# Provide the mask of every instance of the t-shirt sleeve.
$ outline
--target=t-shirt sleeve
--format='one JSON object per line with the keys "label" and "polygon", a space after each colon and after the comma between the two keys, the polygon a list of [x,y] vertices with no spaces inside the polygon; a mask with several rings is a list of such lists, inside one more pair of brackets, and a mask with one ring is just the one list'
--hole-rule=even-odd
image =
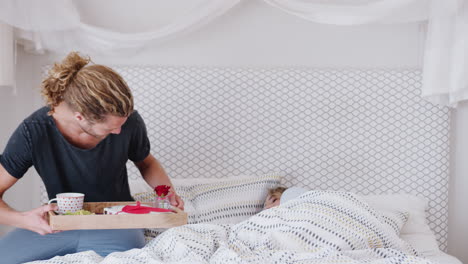
{"label": "t-shirt sleeve", "polygon": [[10,138],[6,146],[2,155],[0,155],[0,163],[5,169],[9,174],[18,179],[22,177],[33,164],[32,159],[32,150],[29,132],[26,126],[23,121],[15,131]]}
{"label": "t-shirt sleeve", "polygon": [[130,143],[129,148],[129,159],[134,162],[139,162],[145,159],[149,155],[150,151],[150,144],[147,133],[146,126],[141,116],[135,111],[135,123],[134,127],[132,131]]}

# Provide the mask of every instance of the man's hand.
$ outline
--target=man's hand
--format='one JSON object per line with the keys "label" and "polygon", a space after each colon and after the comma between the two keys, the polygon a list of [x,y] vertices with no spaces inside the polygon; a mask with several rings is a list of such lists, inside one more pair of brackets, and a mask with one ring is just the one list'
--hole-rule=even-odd
{"label": "man's hand", "polygon": [[7,225],[25,229],[38,233],[42,235],[59,232],[57,231],[53,231],[49,225],[47,219],[47,212],[53,210],[57,210],[57,205],[55,204],[45,205],[30,211],[23,212],[19,212],[15,210],[10,207],[3,201],[3,197],[4,193],[14,185],[18,180],[18,179],[10,175],[4,168],[0,163],[0,225],[4,224]]}
{"label": "man's hand", "polygon": [[[154,187],[160,185],[166,185],[170,186],[172,185],[166,173],[158,161],[154,158],[152,154],[149,154],[144,160],[134,164],[138,167],[138,168],[144,179],[150,186]],[[184,203],[182,199],[177,195],[172,187],[169,191],[168,196],[171,205],[177,207],[182,210],[184,209]]]}
{"label": "man's hand", "polygon": [[169,189],[168,197],[171,205],[176,207],[182,210],[184,210],[184,201],[177,195],[172,187],[171,187],[170,191]]}
{"label": "man's hand", "polygon": [[45,205],[35,209],[28,211],[20,213],[22,219],[19,223],[18,227],[25,229],[44,235],[52,233],[55,233],[51,228],[48,223],[47,218],[47,212],[53,210],[57,210],[58,206],[55,204],[48,204],[50,205]]}

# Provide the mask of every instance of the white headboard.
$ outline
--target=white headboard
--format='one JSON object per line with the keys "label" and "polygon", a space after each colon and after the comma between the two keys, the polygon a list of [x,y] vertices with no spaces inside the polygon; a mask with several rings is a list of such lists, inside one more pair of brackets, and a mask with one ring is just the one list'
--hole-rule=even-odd
{"label": "white headboard", "polygon": [[[283,69],[201,68],[194,67],[114,67],[127,81],[134,93],[136,108],[146,121],[153,153],[161,162],[171,177],[179,178],[196,177],[220,177],[280,171],[287,175],[285,185],[297,185],[317,189],[345,190],[366,194],[395,193],[409,193],[424,196],[430,200],[429,219],[431,227],[435,232],[442,249],[446,248],[449,160],[449,109],[426,102],[420,96],[421,72],[416,70],[326,70],[287,68]],[[140,177],[133,166],[130,170],[131,177]]]}

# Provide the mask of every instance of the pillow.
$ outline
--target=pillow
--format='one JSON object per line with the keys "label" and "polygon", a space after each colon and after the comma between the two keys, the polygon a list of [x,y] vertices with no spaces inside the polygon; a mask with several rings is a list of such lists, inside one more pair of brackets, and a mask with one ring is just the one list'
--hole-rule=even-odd
{"label": "pillow", "polygon": [[295,186],[293,186],[286,189],[281,196],[280,200],[280,204],[286,203],[287,202],[298,197],[309,190],[309,189],[304,188]]}
{"label": "pillow", "polygon": [[223,179],[209,180],[205,184],[203,179],[195,182],[190,180],[174,181],[175,188],[182,190],[188,194],[184,199],[193,205],[195,216],[194,223],[205,223],[232,224],[240,222],[261,211],[269,189],[279,186],[282,176],[278,174],[266,174],[258,176],[240,176]]}
{"label": "pillow", "polygon": [[431,256],[439,254],[440,251],[434,234],[431,230],[427,223],[426,218],[427,200],[421,197],[408,194],[389,194],[385,195],[367,195],[362,197],[368,204],[377,210],[389,212],[390,211],[401,211],[408,212],[408,219],[401,229],[400,236],[402,239],[409,243],[420,253],[424,256]]}
{"label": "pillow", "polygon": [[386,225],[394,231],[396,235],[400,236],[401,230],[407,221],[409,217],[409,213],[407,212],[395,211],[383,211],[377,210],[377,211],[380,215],[380,220]]}
{"label": "pillow", "polygon": [[[234,176],[223,178],[201,178],[179,179],[172,179],[172,182],[179,196],[184,200],[185,206],[185,210],[188,214],[188,224],[201,223],[232,224],[240,222],[246,219],[262,210],[269,189],[276,187],[281,184],[282,174],[272,173],[273,174],[255,175],[248,175]],[[144,202],[152,202],[156,196],[154,192],[147,184],[138,186],[133,190],[145,190],[147,191],[133,194],[133,199]],[[145,233],[147,236],[154,237],[162,231],[155,229],[148,229]]]}

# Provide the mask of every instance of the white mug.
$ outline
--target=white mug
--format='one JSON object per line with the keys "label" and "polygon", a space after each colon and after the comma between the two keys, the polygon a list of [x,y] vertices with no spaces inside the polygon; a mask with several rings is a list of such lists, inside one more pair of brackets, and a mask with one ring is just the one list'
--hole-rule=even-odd
{"label": "white mug", "polygon": [[55,196],[58,197],[50,200],[49,200],[48,204],[52,203],[53,201],[57,201],[58,207],[57,213],[62,214],[69,212],[73,213],[82,209],[83,209],[84,195],[83,193],[60,193]]}

